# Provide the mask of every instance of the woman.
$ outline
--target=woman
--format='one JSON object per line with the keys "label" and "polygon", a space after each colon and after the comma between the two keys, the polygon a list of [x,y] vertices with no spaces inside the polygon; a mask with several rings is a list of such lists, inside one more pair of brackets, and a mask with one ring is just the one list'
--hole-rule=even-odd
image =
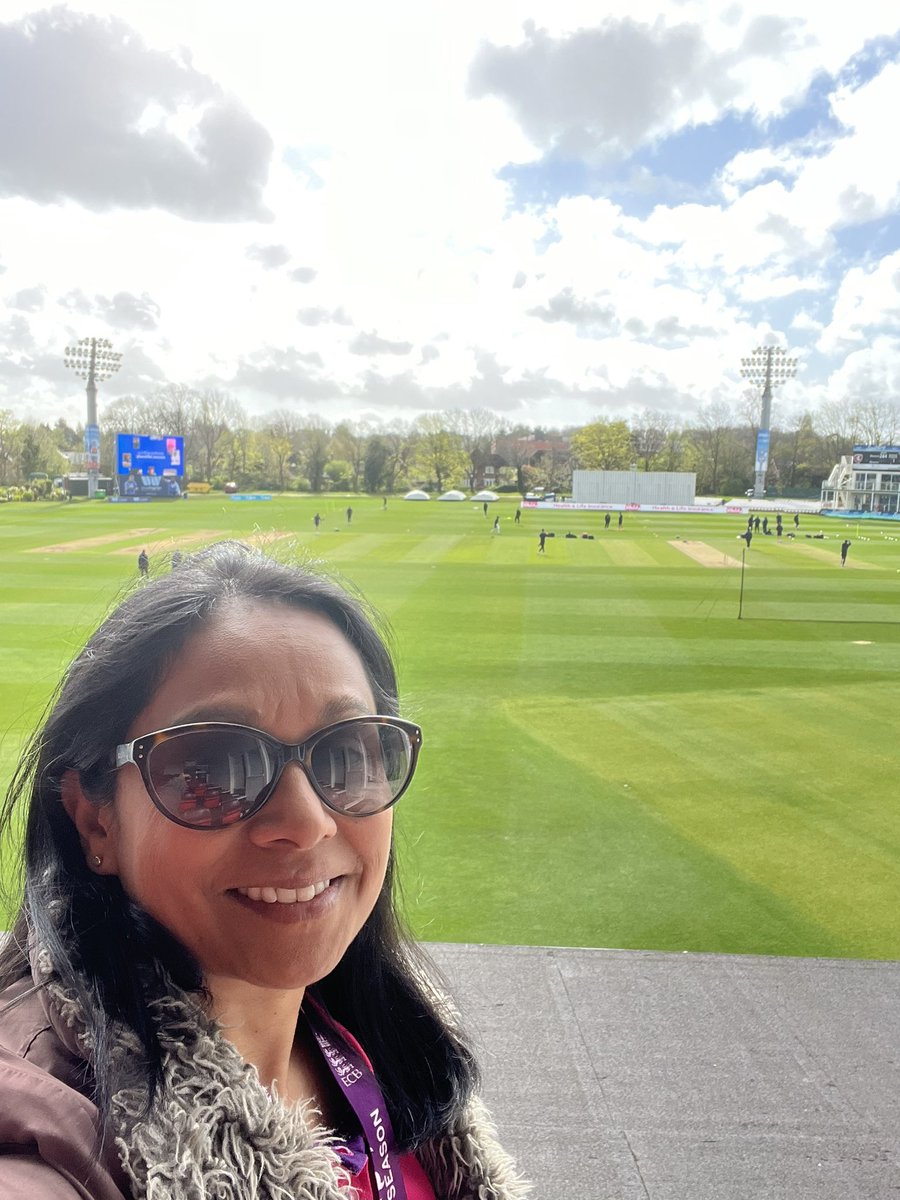
{"label": "woman", "polygon": [[4,816],[7,830],[25,820],[25,886],[23,906],[0,957],[0,1193],[3,1197],[180,1200],[214,1197],[269,1200],[519,1200],[527,1191],[498,1145],[476,1094],[474,1061],[421,956],[401,937],[392,899],[392,808],[412,778],[421,737],[418,727],[397,717],[397,682],[388,652],[361,605],[328,581],[225,542],[185,559],[179,571],[146,583],[111,614],[71,666],[49,716],[18,767]]}

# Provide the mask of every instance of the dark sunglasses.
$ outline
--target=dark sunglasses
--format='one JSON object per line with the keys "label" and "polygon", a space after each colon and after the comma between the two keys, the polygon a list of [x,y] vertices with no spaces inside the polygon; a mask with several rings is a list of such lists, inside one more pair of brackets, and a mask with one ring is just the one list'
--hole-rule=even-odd
{"label": "dark sunglasses", "polygon": [[299,744],[286,744],[255,728],[229,723],[190,723],[151,733],[115,748],[115,768],[132,762],[138,767],[149,796],[159,811],[177,824],[193,829],[219,829],[254,816],[272,795],[287,763],[297,762],[320,800],[335,813],[363,817],[387,810],[400,798],[412,779],[422,741],[421,728],[406,720],[383,716],[354,717],[324,727]]}

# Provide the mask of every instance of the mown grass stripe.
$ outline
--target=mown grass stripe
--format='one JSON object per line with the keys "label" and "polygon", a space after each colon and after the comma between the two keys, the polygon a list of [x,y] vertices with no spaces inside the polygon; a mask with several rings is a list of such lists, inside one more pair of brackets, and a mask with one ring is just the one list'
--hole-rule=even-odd
{"label": "mown grass stripe", "polygon": [[[363,591],[394,625],[404,709],[426,728],[420,777],[396,813],[403,877],[418,929],[440,939],[900,957],[894,917],[900,895],[900,832],[892,814],[896,786],[892,731],[900,694],[900,526],[825,522],[824,560],[759,537],[748,552],[743,619],[737,620],[740,572],[704,569],[665,543],[681,536],[739,556],[741,517],[628,516],[624,529],[604,531],[601,514],[526,512],[516,526],[511,503],[500,502],[486,519],[478,508],[352,498],[353,523],[346,526],[347,497],[281,497],[264,504],[232,504],[215,495],[138,512],[104,504],[0,507],[0,729],[0,767],[8,777],[16,749],[70,657],[115,599],[137,584],[135,563],[99,547],[70,555],[25,552],[90,536],[129,541],[137,528],[160,524],[167,546],[203,538],[271,539],[275,557],[315,561]],[[557,531],[592,532],[595,540],[557,536],[539,557],[537,531],[551,520]],[[849,534],[858,571],[836,567],[839,542]],[[168,571],[168,556],[160,553],[153,570]],[[490,533],[495,513],[501,515],[501,534]]]}

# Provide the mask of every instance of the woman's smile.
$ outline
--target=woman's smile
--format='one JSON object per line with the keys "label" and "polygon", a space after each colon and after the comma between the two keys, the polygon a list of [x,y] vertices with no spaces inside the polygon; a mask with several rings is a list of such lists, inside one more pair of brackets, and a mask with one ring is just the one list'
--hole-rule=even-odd
{"label": "woman's smile", "polygon": [[226,894],[262,920],[288,924],[316,919],[327,914],[331,906],[336,902],[345,877],[338,877],[333,880],[324,881],[303,890],[263,888],[236,889]]}
{"label": "woman's smile", "polygon": [[331,877],[306,886],[300,887],[269,886],[257,887],[243,887],[236,889],[239,894],[255,901],[263,901],[269,904],[277,903],[282,904],[290,904],[309,901],[322,893],[331,883]]}

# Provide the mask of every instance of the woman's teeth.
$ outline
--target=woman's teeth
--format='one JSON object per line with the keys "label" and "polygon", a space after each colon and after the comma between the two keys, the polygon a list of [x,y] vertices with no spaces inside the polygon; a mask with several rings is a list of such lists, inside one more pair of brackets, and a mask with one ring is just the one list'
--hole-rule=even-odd
{"label": "woman's teeth", "polygon": [[238,893],[252,900],[272,904],[276,903],[289,904],[308,901],[321,894],[331,883],[331,879],[326,879],[301,889],[288,889],[268,887],[242,887],[236,889]]}

